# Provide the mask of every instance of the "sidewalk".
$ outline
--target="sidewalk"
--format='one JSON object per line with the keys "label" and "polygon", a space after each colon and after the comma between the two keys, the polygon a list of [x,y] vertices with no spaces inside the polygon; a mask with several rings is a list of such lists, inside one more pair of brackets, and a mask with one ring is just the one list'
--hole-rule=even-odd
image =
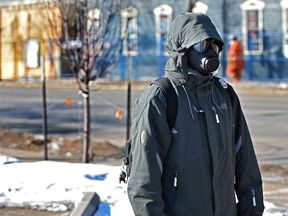
{"label": "sidewalk", "polygon": [[240,82],[235,84],[231,84],[237,92],[238,93],[249,93],[254,92],[252,93],[267,94],[284,94],[284,95],[288,94],[288,82],[270,82],[250,81],[242,81]]}
{"label": "sidewalk", "polygon": [[[253,93],[266,94],[288,94],[288,82],[272,82],[264,81],[266,82],[254,81],[248,81],[244,80],[236,84],[230,83],[235,89],[238,93],[251,93],[252,90]],[[104,80],[100,79],[92,82],[91,81],[90,88],[93,89],[114,90],[127,89],[127,81],[111,80]],[[34,80],[32,81],[0,81],[0,87],[8,87],[29,88],[41,88],[43,83],[39,80]],[[67,79],[47,80],[46,83],[46,89],[53,88],[73,88],[78,89],[77,83],[74,78],[65,78]],[[149,87],[151,81],[149,80],[147,81],[132,81],[132,91],[137,90],[142,91]]]}

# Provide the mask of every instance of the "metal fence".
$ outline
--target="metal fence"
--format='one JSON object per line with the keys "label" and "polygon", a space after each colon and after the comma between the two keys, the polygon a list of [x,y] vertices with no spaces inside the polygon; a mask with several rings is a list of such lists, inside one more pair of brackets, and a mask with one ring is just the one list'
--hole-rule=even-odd
{"label": "metal fence", "polygon": [[[245,55],[244,59],[245,61],[245,66],[243,70],[243,80],[250,80],[275,81],[288,80],[288,72],[286,69],[288,65],[288,57],[284,56],[283,52],[282,33],[265,33],[263,36],[263,52],[258,55]],[[118,64],[109,76],[108,78],[125,80],[128,76],[128,70],[130,66],[132,69],[131,78],[135,80],[149,79],[152,77],[157,77],[163,75],[164,73],[165,62],[168,60],[168,56],[157,54],[161,48],[157,47],[156,42],[152,43],[153,37],[143,35],[145,36],[140,37],[139,42],[146,41],[139,46],[139,54],[134,56],[122,56]],[[221,65],[219,69],[218,76],[226,77],[227,58],[228,48],[229,48],[228,35],[224,35],[223,38],[225,45],[223,51],[220,55]],[[238,38],[242,41],[242,36],[240,33]],[[146,44],[148,40],[151,44]]]}
{"label": "metal fence", "polygon": [[[128,78],[135,80],[151,80],[164,74],[165,64],[169,57],[163,54],[159,54],[163,49],[163,43],[158,44],[156,41],[156,36],[152,34],[146,35],[138,35],[138,54],[131,56],[126,56],[121,52],[119,61],[113,69],[105,78],[116,80],[125,80]],[[274,33],[268,32],[263,35],[263,52],[258,55],[245,55],[245,66],[243,70],[243,80],[286,81],[288,80],[288,70],[286,70],[288,63],[288,55],[286,58],[284,54],[286,48],[283,44],[283,37],[282,33],[276,32]],[[6,73],[10,73],[12,78],[19,79],[35,78],[38,79],[41,77],[41,70],[37,69],[26,70],[23,62],[24,60],[19,59],[17,64],[14,56],[2,56],[0,78],[4,79]],[[69,77],[73,76],[70,70],[69,64],[62,56],[47,56],[46,65],[46,77],[49,79],[53,79],[63,77]],[[226,77],[227,58],[228,48],[229,48],[228,35],[221,36],[225,43],[223,51],[220,55],[221,65],[219,69],[218,76]],[[244,41],[241,34],[237,34],[238,38],[242,41]]]}

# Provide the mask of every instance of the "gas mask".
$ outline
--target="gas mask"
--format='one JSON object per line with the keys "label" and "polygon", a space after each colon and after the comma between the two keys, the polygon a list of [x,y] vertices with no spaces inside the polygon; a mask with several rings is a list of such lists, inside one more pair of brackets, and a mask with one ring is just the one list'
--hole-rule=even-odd
{"label": "gas mask", "polygon": [[188,50],[186,56],[187,54],[187,63],[189,67],[198,71],[204,75],[208,75],[212,73],[218,69],[220,65],[219,56],[220,49],[213,39],[206,39],[195,44],[191,47]]}

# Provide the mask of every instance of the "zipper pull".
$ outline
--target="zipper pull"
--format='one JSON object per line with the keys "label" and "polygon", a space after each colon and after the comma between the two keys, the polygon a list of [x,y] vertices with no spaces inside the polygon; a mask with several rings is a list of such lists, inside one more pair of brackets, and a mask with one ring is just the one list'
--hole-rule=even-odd
{"label": "zipper pull", "polygon": [[216,120],[216,121],[219,125],[220,122],[216,109],[213,105],[212,108],[213,113],[214,112]]}
{"label": "zipper pull", "polygon": [[174,177],[173,187],[174,186],[176,188],[178,184],[178,173],[176,173]]}
{"label": "zipper pull", "polygon": [[204,113],[204,111],[200,109],[198,110],[194,105],[193,107],[197,114],[198,113]]}
{"label": "zipper pull", "polygon": [[256,196],[255,189],[251,189],[252,194],[252,198],[253,206],[256,206]]}

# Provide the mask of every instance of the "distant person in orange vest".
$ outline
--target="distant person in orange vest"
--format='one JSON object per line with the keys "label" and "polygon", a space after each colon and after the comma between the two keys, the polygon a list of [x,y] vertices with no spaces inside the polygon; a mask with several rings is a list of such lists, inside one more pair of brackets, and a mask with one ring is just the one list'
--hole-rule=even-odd
{"label": "distant person in orange vest", "polygon": [[229,37],[230,45],[228,54],[228,58],[227,75],[231,78],[232,82],[239,82],[242,78],[242,72],[244,65],[243,48],[241,43],[236,36],[230,35]]}

